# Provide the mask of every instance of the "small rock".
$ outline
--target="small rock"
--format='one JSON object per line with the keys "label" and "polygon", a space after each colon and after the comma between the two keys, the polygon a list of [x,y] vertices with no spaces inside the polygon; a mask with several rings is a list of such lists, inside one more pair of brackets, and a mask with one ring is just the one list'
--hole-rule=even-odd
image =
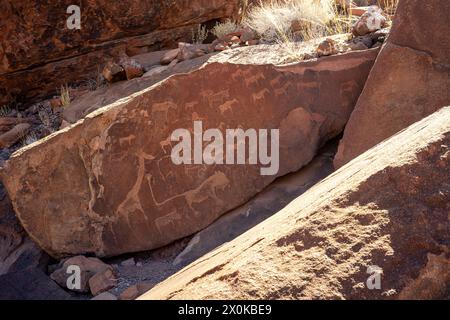
{"label": "small rock", "polygon": [[174,67],[179,61],[178,59],[174,59],[168,66],[168,69],[170,69]]}
{"label": "small rock", "polygon": [[329,56],[337,53],[338,51],[336,47],[336,42],[333,40],[329,38],[327,38],[327,39],[320,43],[317,49],[316,48],[316,52],[319,57],[322,56]]}
{"label": "small rock", "polygon": [[143,77],[149,77],[158,75],[165,71],[170,67],[166,66],[157,66],[155,67],[154,67],[144,74]]}
{"label": "small rock", "polygon": [[144,265],[140,262],[137,262],[136,265],[137,267],[141,267]]}
{"label": "small rock", "polygon": [[205,55],[208,50],[208,45],[202,45],[204,44],[196,45],[185,43],[181,42],[180,44],[179,42],[179,52],[177,56],[178,61],[183,61],[192,59]]}
{"label": "small rock", "polygon": [[119,64],[125,71],[126,76],[127,80],[131,80],[135,78],[141,77],[144,73],[144,68],[140,63],[133,59],[129,57],[122,57],[120,60]]}
{"label": "small rock", "polygon": [[387,25],[387,19],[382,15],[382,11],[379,7],[375,6],[371,6],[366,13],[364,13],[361,17],[355,24],[352,29],[352,33],[357,36],[363,36],[372,32],[379,30],[383,28]]}
{"label": "small rock", "polygon": [[89,281],[94,275],[107,269],[113,269],[110,265],[103,263],[100,259],[96,258],[89,258],[82,256],[75,256],[64,261],[61,267],[55,271],[50,275],[50,278],[59,284],[62,288],[67,288],[67,280],[72,273],[67,273],[69,266],[79,266],[81,273],[81,284],[79,289],[73,289],[73,291],[82,292],[89,292]]}
{"label": "small rock", "polygon": [[223,51],[229,48],[228,47],[228,46],[223,45],[225,44],[220,43],[216,45],[214,49],[216,51]]}
{"label": "small rock", "polygon": [[119,299],[120,300],[134,300],[140,296],[145,293],[153,287],[153,285],[149,283],[142,282],[132,286],[128,288],[120,294]]}
{"label": "small rock", "polygon": [[164,54],[165,55],[161,58],[161,62],[160,60],[161,65],[167,65],[171,63],[172,61],[176,59],[180,51],[180,49],[178,48],[176,49],[170,50]]}
{"label": "small rock", "polygon": [[365,6],[367,7],[351,7],[350,10],[349,9],[351,15],[356,16],[361,16],[365,14],[368,11],[369,7]]}
{"label": "small rock", "polygon": [[0,136],[0,149],[4,148],[8,148],[15,144],[16,143],[27,134],[31,126],[27,123],[20,123],[12,128],[12,129],[1,135]]}
{"label": "small rock", "polygon": [[232,37],[230,42],[235,43],[233,44],[237,44],[241,43],[241,39],[239,37],[235,36]]}
{"label": "small rock", "polygon": [[135,262],[134,258],[130,258],[130,259],[125,260],[121,262],[121,266],[125,266],[126,267],[131,266],[135,266],[136,263]]}
{"label": "small rock", "polygon": [[259,44],[259,40],[255,39],[253,40],[247,41],[246,44],[248,46],[258,45]]}
{"label": "small rock", "polygon": [[91,299],[92,300],[104,300],[102,301],[111,300],[109,301],[117,300],[117,297],[113,294],[109,292],[104,292],[100,294]]}
{"label": "small rock", "polygon": [[114,273],[111,268],[110,270],[109,268],[97,273],[89,279],[89,285],[92,295],[97,296],[97,295],[113,288],[117,286],[118,281]]}
{"label": "small rock", "polygon": [[102,72],[103,77],[109,82],[111,83],[121,81],[126,79],[126,75],[125,71],[121,66],[111,61],[107,63]]}

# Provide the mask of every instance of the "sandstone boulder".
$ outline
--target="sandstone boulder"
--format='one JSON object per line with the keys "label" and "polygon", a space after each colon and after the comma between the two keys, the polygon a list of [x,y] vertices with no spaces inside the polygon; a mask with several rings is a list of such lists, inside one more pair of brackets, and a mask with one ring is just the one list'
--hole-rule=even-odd
{"label": "sandstone boulder", "polygon": [[[18,216],[27,232],[42,248],[55,257],[79,254],[94,254],[101,257],[157,248],[194,233],[209,225],[224,213],[244,203],[278,177],[300,169],[311,161],[322,145],[342,132],[378,51],[369,50],[322,58],[324,59],[279,67],[268,65],[243,65],[211,63],[196,71],[171,77],[156,85],[90,114],[86,118],[38,143],[21,149],[12,156],[5,166],[2,177]],[[193,130],[194,121],[202,121],[203,130],[214,128],[221,130],[238,128],[279,129],[279,170],[272,175],[261,175],[262,165],[208,165],[204,164],[176,165],[171,159],[172,146],[171,135],[178,128]]]}
{"label": "sandstone boulder", "polygon": [[89,1],[81,5],[81,29],[68,29],[67,21],[71,14],[66,14],[69,5],[68,1],[49,2],[21,0],[2,0],[0,4],[0,21],[2,21],[2,30],[0,37],[0,105],[6,104],[15,97],[23,99],[37,99],[49,95],[65,83],[80,82],[97,77],[99,67],[112,57],[117,57],[123,54],[134,55],[169,47],[175,47],[178,42],[191,40],[192,30],[200,24],[218,19],[237,18],[240,7],[240,0],[220,0],[216,1],[202,0],[185,1],[143,0],[113,2],[107,0]]}
{"label": "sandstone boulder", "polygon": [[335,162],[335,167],[340,167],[373,146],[415,122],[423,118],[444,106],[450,104],[450,51],[448,13],[450,12],[450,2],[438,0],[424,1],[400,1],[390,35],[379,56],[347,126]]}
{"label": "sandstone boulder", "polygon": [[278,213],[239,237],[215,250],[152,289],[139,299],[377,299],[418,298],[437,299],[444,298],[450,282],[448,271],[450,242],[449,226],[450,192],[450,107],[447,107],[410,127],[363,154],[309,190]]}

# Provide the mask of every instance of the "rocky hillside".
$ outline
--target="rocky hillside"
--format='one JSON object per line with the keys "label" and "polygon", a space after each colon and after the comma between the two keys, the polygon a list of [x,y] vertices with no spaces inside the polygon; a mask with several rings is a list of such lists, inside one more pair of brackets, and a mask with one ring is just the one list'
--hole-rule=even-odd
{"label": "rocky hillside", "polygon": [[262,1],[120,1],[113,5],[100,1],[83,3],[80,9],[65,2],[5,1],[0,4],[0,17],[6,29],[0,35],[0,241],[0,299],[92,299],[96,300],[177,299],[445,299],[450,297],[449,251],[450,187],[450,138],[449,3],[442,0],[392,0],[370,1],[310,0]]}

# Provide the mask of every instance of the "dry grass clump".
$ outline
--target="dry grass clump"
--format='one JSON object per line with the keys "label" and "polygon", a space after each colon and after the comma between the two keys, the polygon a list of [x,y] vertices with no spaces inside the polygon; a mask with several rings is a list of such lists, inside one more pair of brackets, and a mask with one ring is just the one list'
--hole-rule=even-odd
{"label": "dry grass clump", "polygon": [[195,44],[203,44],[204,42],[207,38],[209,33],[206,27],[207,26],[198,25],[198,27],[197,28],[192,30],[192,43]]}
{"label": "dry grass clump", "polygon": [[388,14],[389,15],[393,15],[398,5],[399,0],[378,0],[378,3],[379,7],[383,8],[384,12]]}
{"label": "dry grass clump", "polygon": [[67,84],[62,86],[61,85],[60,96],[61,105],[64,107],[68,106],[71,103],[70,90],[69,86]]}
{"label": "dry grass clump", "polygon": [[268,2],[261,3],[250,10],[247,17],[244,19],[243,23],[251,28],[258,33],[262,40],[269,42],[284,41],[293,32],[299,33],[305,39],[322,36],[327,30],[327,26],[336,16],[336,6],[333,0],[276,0]]}
{"label": "dry grass clump", "polygon": [[215,37],[219,39],[228,34],[235,32],[239,29],[239,25],[236,23],[230,20],[226,20],[226,21],[221,23],[217,23],[211,30],[211,32]]}

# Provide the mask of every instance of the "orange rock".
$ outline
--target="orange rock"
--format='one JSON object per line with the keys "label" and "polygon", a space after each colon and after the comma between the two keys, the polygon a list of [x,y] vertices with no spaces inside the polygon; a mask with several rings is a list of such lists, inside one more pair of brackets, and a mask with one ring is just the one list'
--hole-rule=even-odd
{"label": "orange rock", "polygon": [[105,66],[102,72],[103,77],[109,82],[111,83],[119,81],[124,80],[126,79],[126,75],[125,70],[121,66],[116,63],[109,61]]}
{"label": "orange rock", "polygon": [[126,76],[127,80],[131,80],[135,78],[141,77],[144,73],[144,67],[138,62],[134,59],[133,59],[126,56],[121,58],[119,63],[122,68],[124,69]]}
{"label": "orange rock", "polygon": [[450,26],[447,13],[450,12],[450,1],[429,1],[411,0],[409,1],[400,1],[395,19],[390,34],[377,59],[365,88],[348,123],[335,160],[335,166],[338,168],[387,138],[442,107],[450,104],[450,73],[446,68],[436,67],[450,65],[450,43],[447,38],[450,33]]}
{"label": "orange rock", "polygon": [[89,287],[91,292],[93,296],[96,296],[117,286],[118,281],[112,269],[108,268],[103,271],[99,272],[92,276],[89,280]]}
{"label": "orange rock", "polygon": [[[27,0],[1,0],[2,8],[0,15],[2,26],[0,40],[3,48],[0,69],[0,105],[7,104],[15,96],[21,96],[26,100],[43,98],[50,95],[63,83],[74,83],[97,78],[98,66],[103,66],[109,58],[116,57],[125,52],[130,56],[145,53],[154,48],[172,48],[179,42],[191,39],[193,27],[206,22],[225,19],[237,19],[240,8],[240,0],[220,0],[210,1],[196,0],[176,2],[164,0],[133,0],[132,5],[124,2],[111,4],[110,0],[88,1],[82,5],[82,31],[69,30],[65,27],[67,4],[61,1],[41,2],[39,6]],[[101,22],[97,19],[83,19],[83,17],[96,17],[101,11]],[[27,19],[22,18],[25,12]]]}
{"label": "orange rock", "polygon": [[10,130],[4,134],[0,135],[0,149],[4,148],[8,148],[15,144],[16,143],[22,138],[26,135],[31,126],[27,123],[20,123],[15,126]]}
{"label": "orange rock", "polygon": [[169,51],[165,53],[163,57],[162,57],[160,62],[162,65],[166,65],[170,64],[173,60],[175,60],[180,52],[180,49],[178,48]]}
{"label": "orange rock", "polygon": [[[85,121],[60,132],[35,145],[25,153],[13,155],[6,163],[2,178],[26,230],[41,247],[56,257],[90,252],[100,256],[109,256],[158,248],[205,228],[223,214],[247,201],[278,177],[299,169],[311,161],[320,147],[343,130],[364,85],[368,73],[377,55],[377,49],[328,57],[325,66],[315,60],[286,66],[216,63],[207,64],[194,72],[172,76],[166,80],[139,93],[103,109]],[[278,128],[280,132],[280,166],[273,176],[261,176],[262,165],[192,165],[187,171],[185,166],[173,163],[170,158],[171,146],[167,139],[178,128],[193,129],[193,119],[202,119],[204,128]],[[50,178],[52,183],[45,188],[39,187]],[[34,212],[45,212],[45,222]],[[29,163],[33,163],[34,174],[29,174]],[[88,106],[92,106],[92,99],[87,99]]]}
{"label": "orange rock", "polygon": [[134,300],[152,288],[154,286],[150,283],[148,283],[142,282],[144,283],[139,283],[128,288],[119,295],[119,300]]}

